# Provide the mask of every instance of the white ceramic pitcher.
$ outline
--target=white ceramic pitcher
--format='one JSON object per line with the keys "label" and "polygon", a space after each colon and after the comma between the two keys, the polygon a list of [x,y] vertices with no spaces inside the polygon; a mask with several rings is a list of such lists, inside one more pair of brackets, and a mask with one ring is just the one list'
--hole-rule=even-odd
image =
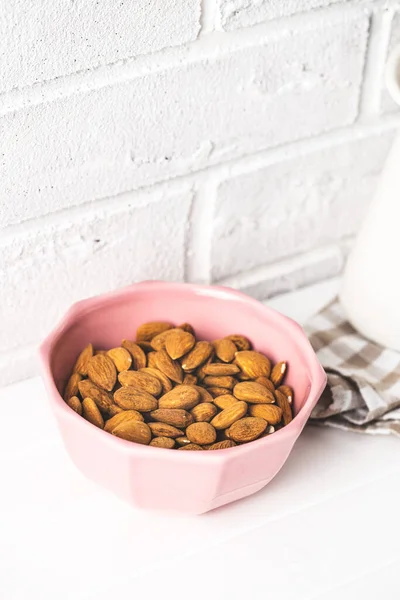
{"label": "white ceramic pitcher", "polygon": [[[400,130],[393,144],[383,171],[379,185],[346,266],[340,296],[341,302],[349,320],[355,328],[368,338],[384,346],[400,351]],[[386,69],[386,81],[387,87],[394,101],[400,106],[400,46],[390,56]]]}

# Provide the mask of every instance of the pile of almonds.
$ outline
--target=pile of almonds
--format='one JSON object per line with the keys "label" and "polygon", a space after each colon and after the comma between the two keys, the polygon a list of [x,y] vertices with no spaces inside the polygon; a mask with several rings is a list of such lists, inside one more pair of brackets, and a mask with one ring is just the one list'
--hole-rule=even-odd
{"label": "pile of almonds", "polygon": [[274,367],[266,356],[252,349],[250,341],[242,335],[231,335],[213,342],[197,341],[192,326],[186,323],[177,327],[165,322],[150,322],[142,325],[137,330],[136,341],[123,340],[121,346],[107,350],[94,350],[91,343],[78,356],[64,393],[64,399],[69,406],[91,423],[111,434],[132,442],[170,449],[189,450],[217,450],[248,442],[272,433],[292,420],[293,390],[288,386],[282,384],[287,368],[286,362],[279,362]]}

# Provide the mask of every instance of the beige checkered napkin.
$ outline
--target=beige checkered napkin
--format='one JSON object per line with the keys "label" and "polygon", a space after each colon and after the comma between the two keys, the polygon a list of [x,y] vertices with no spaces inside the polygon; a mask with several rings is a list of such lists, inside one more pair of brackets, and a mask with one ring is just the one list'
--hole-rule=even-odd
{"label": "beige checkered napkin", "polygon": [[346,321],[338,301],[336,300],[311,319],[305,329],[318,356],[328,375],[328,385],[311,416],[314,422],[318,421],[330,426],[362,432],[386,434],[393,433],[400,436],[400,354],[380,346],[364,338]]}

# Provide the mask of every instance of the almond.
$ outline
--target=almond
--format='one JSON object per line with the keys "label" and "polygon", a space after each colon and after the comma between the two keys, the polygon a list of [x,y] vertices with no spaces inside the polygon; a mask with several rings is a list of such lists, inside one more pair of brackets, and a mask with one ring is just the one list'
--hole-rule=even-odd
{"label": "almond", "polygon": [[122,346],[131,354],[132,358],[132,367],[134,370],[138,370],[147,366],[147,360],[146,355],[142,348],[136,343],[129,340],[124,339],[122,342]]}
{"label": "almond", "polygon": [[154,436],[165,437],[175,438],[183,436],[184,432],[174,426],[160,422],[150,422],[148,424],[150,428],[152,433]]}
{"label": "almond", "polygon": [[240,372],[240,370],[238,366],[234,364],[218,363],[209,363],[204,370],[206,375],[217,376],[227,376],[234,375]]}
{"label": "almond", "polygon": [[232,335],[227,336],[227,339],[231,340],[239,351],[243,351],[250,350],[251,348],[251,344],[249,340],[244,336],[236,334]]}
{"label": "almond", "polygon": [[182,383],[185,385],[196,385],[197,383],[197,377],[193,374],[188,373],[188,374],[185,375]]}
{"label": "almond", "polygon": [[203,422],[197,422],[199,423],[194,423],[188,426],[186,430],[186,436],[192,443],[200,445],[211,444],[215,442],[217,436],[215,428],[209,423]]}
{"label": "almond", "polygon": [[157,335],[152,339],[150,343],[152,348],[156,351],[159,351],[165,348],[167,337],[172,333],[176,331],[180,331],[182,334],[182,330],[178,330],[177,328],[172,328],[170,329],[165,331]]}
{"label": "almond", "polygon": [[147,368],[140,369],[140,372],[146,373],[155,377],[161,382],[162,388],[162,393],[166,393],[172,389],[172,384],[169,378],[163,373],[157,369],[153,367],[145,367]]}
{"label": "almond", "polygon": [[149,393],[154,396],[159,396],[162,391],[162,383],[158,378],[151,374],[146,373],[141,371],[122,371],[118,376],[119,382],[124,386],[130,386]]}
{"label": "almond", "polygon": [[125,410],[134,410],[146,412],[152,411],[156,409],[158,404],[155,397],[147,392],[130,386],[123,386],[114,393],[114,400],[116,404]]}
{"label": "almond", "polygon": [[191,443],[190,444],[179,447],[178,450],[183,451],[194,451],[203,450],[203,448],[197,444]]}
{"label": "almond", "polygon": [[76,361],[73,369],[73,373],[79,373],[80,375],[87,376],[87,370],[88,364],[90,360],[94,355],[93,348],[92,344],[90,342],[82,351],[79,355]]}
{"label": "almond", "polygon": [[271,404],[254,404],[249,407],[249,414],[250,416],[263,418],[265,420],[270,424],[276,425],[281,421],[282,415],[282,409],[278,406]]}
{"label": "almond", "polygon": [[250,382],[241,382],[236,384],[233,390],[233,394],[238,400],[242,400],[252,404],[261,403],[263,404],[268,403],[273,403],[275,400],[273,393],[261,384],[254,382],[248,381]]}
{"label": "almond", "polygon": [[268,424],[264,419],[256,417],[245,417],[233,423],[227,432],[229,438],[236,442],[243,443],[252,441],[258,438],[266,429]]}
{"label": "almond", "polygon": [[230,406],[223,410],[212,419],[211,424],[218,430],[225,429],[229,427],[236,421],[242,418],[246,413],[248,408],[246,403],[241,401],[237,401]]}
{"label": "almond", "polygon": [[207,450],[220,450],[230,448],[236,446],[236,443],[232,440],[223,440],[218,442],[211,444],[207,446]]}
{"label": "almond", "polygon": [[166,350],[161,350],[156,353],[154,359],[156,368],[157,368],[168,377],[168,378],[177,383],[181,383],[183,379],[183,375],[181,365],[177,362],[171,359]]}
{"label": "almond", "polygon": [[156,362],[155,358],[158,352],[152,351],[147,354],[147,366],[150,368],[157,368],[156,366]]}
{"label": "almond", "polygon": [[66,402],[68,406],[78,414],[82,417],[82,405],[78,397],[76,396],[71,396]]}
{"label": "almond", "polygon": [[279,387],[285,375],[287,368],[287,363],[285,362],[278,362],[272,369],[270,377],[271,377],[271,380],[275,387]]}
{"label": "almond", "polygon": [[183,437],[176,438],[176,440],[175,441],[179,444],[177,445],[182,446],[187,445],[191,443],[189,439],[185,436],[181,436]]}
{"label": "almond", "polygon": [[237,348],[233,341],[227,338],[224,338],[219,340],[214,341],[213,345],[215,349],[215,353],[220,360],[226,363],[229,363],[233,361],[235,357],[235,353],[237,352]]}
{"label": "almond", "polygon": [[114,364],[118,372],[127,370],[131,367],[132,363],[132,357],[128,350],[122,347],[118,347],[108,350],[107,354],[111,359],[114,363]]}
{"label": "almond", "polygon": [[275,393],[276,397],[276,402],[278,406],[282,409],[282,419],[284,425],[287,425],[292,421],[293,417],[292,413],[291,406],[286,395],[277,389]]}
{"label": "almond", "polygon": [[208,387],[220,387],[229,389],[233,389],[234,385],[236,384],[236,380],[231,376],[211,376],[209,375],[204,378],[203,383]]}
{"label": "almond", "polygon": [[252,378],[263,376],[269,378],[271,369],[271,364],[268,358],[259,352],[253,351],[241,351],[236,353],[235,361],[242,371],[242,372]]}
{"label": "almond", "polygon": [[203,402],[194,407],[190,412],[194,418],[195,422],[209,422],[215,416],[217,412],[217,408],[214,404],[207,402]]}
{"label": "almond", "polygon": [[107,411],[107,414],[110,418],[114,416],[123,412],[124,412],[122,408],[121,408],[115,404],[112,404]]}
{"label": "almond", "polygon": [[200,395],[195,386],[179,385],[159,399],[159,408],[176,409],[181,409],[188,410],[194,407],[200,401]]}
{"label": "almond", "polygon": [[210,394],[208,390],[201,386],[196,385],[195,387],[198,391],[200,395],[200,401],[201,403],[210,402],[212,403],[214,399],[212,395]]}
{"label": "almond", "polygon": [[120,424],[129,420],[144,421],[144,418],[142,414],[135,410],[125,410],[109,419],[105,423],[104,430],[112,434],[113,429]]}
{"label": "almond", "polygon": [[121,423],[114,428],[112,432],[112,435],[116,436],[128,441],[140,444],[147,445],[150,443],[152,435],[149,426],[145,423],[140,421],[132,420],[128,420]]}
{"label": "almond", "polygon": [[268,390],[269,389],[273,394],[275,390],[275,387],[271,380],[264,376],[260,376],[255,379],[255,382],[265,386]]}
{"label": "almond", "polygon": [[196,369],[196,375],[199,381],[202,382],[206,376],[206,374],[205,370],[208,365],[209,364],[213,362],[214,355],[213,351],[210,356],[201,366]]}
{"label": "almond", "polygon": [[213,386],[208,388],[208,391],[210,394],[214,399],[219,396],[228,394],[227,393],[229,389],[225,388]]}
{"label": "almond", "polygon": [[293,400],[293,395],[294,397],[293,391],[291,387],[287,385],[283,385],[279,386],[278,390],[286,396],[290,404],[292,404]]}
{"label": "almond", "polygon": [[178,328],[182,330],[192,334],[194,337],[195,335],[195,331],[193,327],[188,323],[184,323],[178,326]]}
{"label": "almond", "polygon": [[100,410],[105,413],[110,414],[110,410],[112,410],[114,403],[112,395],[101,388],[88,379],[80,381],[78,385],[80,394],[82,398],[88,397],[92,398]]}
{"label": "almond", "polygon": [[150,341],[157,335],[167,330],[172,328],[172,325],[166,322],[158,321],[153,321],[155,322],[150,322],[140,325],[137,330],[136,337],[137,341]]}
{"label": "almond", "polygon": [[82,379],[82,376],[78,373],[73,373],[70,377],[65,388],[64,395],[64,400],[67,401],[73,396],[77,396],[79,391],[79,384]]}
{"label": "almond", "polygon": [[83,399],[82,405],[82,409],[83,417],[88,421],[99,428],[103,429],[104,425],[104,421],[102,416],[95,402],[90,398],[88,397]]}
{"label": "almond", "polygon": [[161,408],[150,412],[150,417],[158,422],[166,423],[173,426],[184,429],[194,421],[193,417],[190,413],[185,410],[181,409],[162,409]]}
{"label": "almond", "polygon": [[111,391],[115,385],[117,377],[117,373],[115,365],[109,356],[100,354],[92,357],[88,364],[88,376],[90,380],[98,386],[108,391]]}
{"label": "almond", "polygon": [[170,357],[174,360],[176,360],[180,358],[186,354],[194,347],[195,343],[195,338],[192,334],[179,329],[176,329],[169,334],[166,339],[165,348]]}
{"label": "almond", "polygon": [[146,354],[152,351],[154,351],[150,342],[142,341],[137,341],[135,342],[145,353]]}
{"label": "almond", "polygon": [[191,371],[197,368],[205,362],[210,356],[213,351],[213,347],[212,344],[206,341],[201,341],[196,343],[192,350],[186,355],[182,359],[182,367],[184,371]]}
{"label": "almond", "polygon": [[153,447],[163,448],[168,449],[173,449],[175,445],[175,441],[171,438],[165,437],[159,436],[161,437],[156,437],[152,439],[149,445]]}
{"label": "almond", "polygon": [[223,410],[229,406],[239,401],[232,395],[230,394],[225,394],[223,395],[217,396],[214,400],[214,404],[219,408]]}

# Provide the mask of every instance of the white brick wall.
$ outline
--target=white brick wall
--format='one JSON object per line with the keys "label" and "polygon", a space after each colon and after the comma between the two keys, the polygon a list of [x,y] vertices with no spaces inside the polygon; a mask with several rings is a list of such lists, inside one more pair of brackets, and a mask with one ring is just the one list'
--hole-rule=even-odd
{"label": "white brick wall", "polygon": [[72,301],[147,278],[217,282],[234,285],[261,299],[340,272],[348,247],[371,197],[400,116],[388,99],[381,83],[386,52],[400,41],[399,2],[392,0],[225,0],[105,1],[21,0],[0,6],[0,51],[2,70],[0,93],[0,384],[35,372],[34,348]]}

